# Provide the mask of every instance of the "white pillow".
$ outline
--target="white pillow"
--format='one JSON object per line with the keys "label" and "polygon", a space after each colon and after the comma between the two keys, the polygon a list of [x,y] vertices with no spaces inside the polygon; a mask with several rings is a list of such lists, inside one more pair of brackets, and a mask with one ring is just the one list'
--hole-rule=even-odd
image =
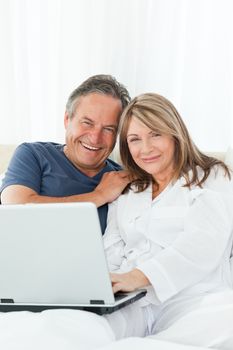
{"label": "white pillow", "polygon": [[231,147],[230,146],[227,150],[225,158],[225,162],[233,171],[233,148]]}
{"label": "white pillow", "polygon": [[5,175],[3,172],[1,175],[0,173],[0,186],[1,188],[2,181]]}

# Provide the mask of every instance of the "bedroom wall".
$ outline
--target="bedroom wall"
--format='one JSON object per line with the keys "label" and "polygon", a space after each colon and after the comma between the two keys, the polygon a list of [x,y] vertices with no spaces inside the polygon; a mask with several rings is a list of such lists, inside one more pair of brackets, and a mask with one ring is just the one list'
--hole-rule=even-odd
{"label": "bedroom wall", "polygon": [[66,100],[71,91],[88,76],[99,73],[111,73],[127,86],[132,96],[145,92],[154,91],[166,96],[175,104],[186,122],[195,141],[203,151],[226,151],[228,145],[233,144],[233,40],[233,2],[228,0],[10,0],[0,2],[0,44],[2,48],[0,58],[0,111],[0,143],[18,143],[24,141],[64,141],[63,117]]}

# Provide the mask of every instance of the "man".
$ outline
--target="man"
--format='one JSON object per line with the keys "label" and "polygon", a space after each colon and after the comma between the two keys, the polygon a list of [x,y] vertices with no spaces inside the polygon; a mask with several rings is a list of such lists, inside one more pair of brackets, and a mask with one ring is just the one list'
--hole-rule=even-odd
{"label": "man", "polygon": [[70,202],[94,202],[98,208],[102,232],[106,228],[107,204],[117,198],[129,182],[128,174],[124,171],[115,171],[120,169],[119,165],[108,158],[115,145],[119,120],[121,113],[130,100],[129,94],[126,88],[109,75],[96,75],[88,79],[72,92],[67,102],[64,123],[66,131],[66,145],[48,142],[23,143],[16,150],[11,160],[0,190],[2,204],[39,203]]}

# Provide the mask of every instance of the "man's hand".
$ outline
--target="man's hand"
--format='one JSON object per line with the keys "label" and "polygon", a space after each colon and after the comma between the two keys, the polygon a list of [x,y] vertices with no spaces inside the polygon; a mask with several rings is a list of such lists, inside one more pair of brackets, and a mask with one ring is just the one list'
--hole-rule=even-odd
{"label": "man's hand", "polygon": [[146,276],[140,270],[136,269],[133,270],[127,273],[110,273],[113,291],[115,293],[119,291],[127,292],[131,292],[134,291],[139,288],[145,287],[151,284],[150,283],[150,282]]}
{"label": "man's hand", "polygon": [[115,171],[104,173],[104,174],[99,184],[94,191],[96,195],[100,198],[100,202],[107,203],[109,203],[113,201],[121,194],[125,187],[129,184],[131,180],[130,179],[129,174],[127,171],[121,170],[123,171]]}

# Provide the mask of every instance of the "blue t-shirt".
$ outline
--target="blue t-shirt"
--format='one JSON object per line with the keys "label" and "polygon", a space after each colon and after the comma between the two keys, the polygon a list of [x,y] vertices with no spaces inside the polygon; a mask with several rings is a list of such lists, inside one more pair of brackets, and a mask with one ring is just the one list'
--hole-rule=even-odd
{"label": "blue t-shirt", "polygon": [[[63,151],[64,145],[48,142],[36,142],[32,143],[24,143],[17,147],[11,160],[0,189],[0,194],[4,188],[11,185],[23,185],[32,189],[40,195],[55,197],[61,197],[92,192],[99,183],[102,177],[105,172],[120,170],[121,168],[118,164],[109,159],[106,160],[106,165],[98,174],[93,177],[89,177],[77,169],[69,160],[65,155]],[[99,215],[102,232],[105,231],[108,205],[106,204],[98,208]]]}

